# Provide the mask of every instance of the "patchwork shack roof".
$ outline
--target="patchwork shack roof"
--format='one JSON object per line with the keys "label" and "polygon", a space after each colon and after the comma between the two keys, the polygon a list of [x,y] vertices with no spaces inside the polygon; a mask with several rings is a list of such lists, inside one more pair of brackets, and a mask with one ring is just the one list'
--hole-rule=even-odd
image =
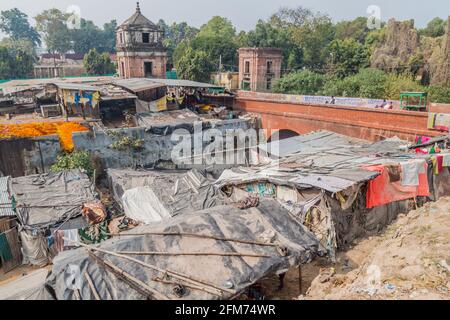
{"label": "patchwork shack roof", "polygon": [[[315,236],[289,214],[287,210],[275,201],[262,200],[256,208],[241,210],[234,206],[220,206],[189,214],[185,214],[154,225],[138,227],[128,232],[129,236],[115,237],[96,246],[90,253],[84,248],[63,252],[56,257],[52,272],[46,284],[54,290],[57,299],[64,300],[76,299],[74,292],[66,286],[66,270],[69,265],[80,265],[80,274],[87,273],[102,300],[143,299],[230,299],[268,274],[285,271],[294,266],[310,262],[314,256],[318,247],[318,242]],[[85,277],[81,277],[82,284],[79,293],[83,300],[95,299]],[[157,255],[159,254],[135,255],[126,252],[172,252],[173,254]],[[126,272],[129,276],[123,281],[118,279],[117,273]],[[223,240],[200,237],[203,235],[219,237]],[[121,257],[108,252],[125,252]],[[254,244],[231,241],[236,239],[255,243]],[[196,251],[196,255],[180,255],[176,253],[192,253]],[[145,283],[145,288],[140,287],[135,283]],[[181,235],[167,235],[167,233],[181,233]],[[133,236],[137,233],[147,235]],[[182,235],[188,232],[191,236]],[[131,261],[125,257],[136,259]]]}
{"label": "patchwork shack roof", "polygon": [[165,85],[161,83],[155,82],[148,79],[138,78],[131,78],[127,79],[122,79],[111,82],[111,84],[121,87],[131,92],[135,93],[148,90],[159,88],[161,87],[165,87]]}
{"label": "patchwork shack roof", "polygon": [[110,186],[113,192],[114,199],[123,206],[127,215],[136,220],[146,222],[158,221],[184,213],[189,213],[223,204],[217,191],[213,186],[211,181],[205,177],[203,173],[197,170],[184,171],[178,170],[163,170],[159,171],[153,170],[108,169],[107,174]]}
{"label": "patchwork shack roof", "polygon": [[408,144],[404,141],[393,139],[375,143],[351,138],[335,133],[324,131],[319,131],[307,135],[295,137],[259,146],[272,159],[266,164],[253,167],[237,167],[225,171],[216,183],[219,187],[242,184],[258,181],[265,181],[275,184],[296,187],[300,189],[317,188],[325,190],[332,193],[339,192],[359,183],[370,180],[376,177],[378,173],[360,168],[364,165],[372,165],[390,162],[401,159],[418,158],[416,154],[408,154],[401,150]]}
{"label": "patchwork shack roof", "polygon": [[81,215],[81,211],[83,204],[97,201],[97,196],[94,190],[94,186],[86,174],[77,169],[68,171],[42,174],[13,178],[11,180],[11,194],[14,196],[17,203],[17,215],[22,225],[28,229],[36,229],[56,226],[70,219]]}

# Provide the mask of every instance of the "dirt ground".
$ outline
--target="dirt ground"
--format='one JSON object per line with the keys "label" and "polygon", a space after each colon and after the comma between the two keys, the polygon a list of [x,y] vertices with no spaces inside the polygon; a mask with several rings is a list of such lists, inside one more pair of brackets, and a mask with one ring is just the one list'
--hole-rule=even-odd
{"label": "dirt ground", "polygon": [[406,215],[402,215],[380,235],[357,241],[354,246],[345,252],[340,252],[337,257],[337,264],[332,264],[322,259],[315,260],[310,265],[302,267],[302,291],[300,295],[298,280],[298,269],[293,269],[288,272],[285,279],[285,287],[279,291],[278,286],[279,282],[276,276],[262,280],[263,291],[267,299],[312,299],[316,300],[329,299],[335,300],[339,299],[441,299],[450,300],[450,197],[445,197],[434,203],[428,203],[423,207],[413,211]]}

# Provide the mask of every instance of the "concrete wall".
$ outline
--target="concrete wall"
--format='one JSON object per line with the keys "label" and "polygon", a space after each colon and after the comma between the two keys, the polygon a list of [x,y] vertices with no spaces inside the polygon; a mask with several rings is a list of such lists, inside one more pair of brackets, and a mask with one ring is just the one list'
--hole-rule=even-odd
{"label": "concrete wall", "polygon": [[49,136],[47,137],[0,140],[0,175],[16,177],[40,173],[48,172],[51,166],[55,161],[57,155],[61,150],[58,136]]}
{"label": "concrete wall", "polygon": [[[139,166],[146,167],[152,167],[160,164],[162,167],[175,168],[172,163],[172,151],[177,142],[171,141],[171,134],[167,135],[157,135],[152,133],[146,132],[145,128],[139,127],[135,128],[117,129],[109,130],[114,134],[96,131],[95,133],[89,132],[74,133],[73,137],[75,148],[78,149],[87,150],[100,159],[104,168],[118,168]],[[110,147],[121,133],[131,137],[144,140],[143,149],[138,151],[120,151]],[[214,125],[214,128],[223,132],[227,129],[249,129],[251,126],[249,121],[236,119],[238,120],[228,120],[222,121]],[[205,168],[205,165],[193,165],[177,166],[177,168]]]}

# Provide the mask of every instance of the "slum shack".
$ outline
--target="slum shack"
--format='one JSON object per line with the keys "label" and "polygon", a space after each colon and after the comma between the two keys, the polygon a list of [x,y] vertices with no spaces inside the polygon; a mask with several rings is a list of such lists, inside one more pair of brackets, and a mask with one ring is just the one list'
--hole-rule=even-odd
{"label": "slum shack", "polygon": [[0,177],[0,273],[7,273],[22,264],[22,255],[20,247],[20,243],[18,233],[18,226],[14,209],[14,200],[10,195],[10,186],[11,178],[8,176],[4,177]]}
{"label": "slum shack", "polygon": [[100,83],[85,84],[71,83],[57,83],[47,84],[46,89],[47,93],[55,91],[56,99],[62,107],[64,118],[75,117],[80,117],[94,119],[100,119],[104,121],[112,121],[117,119],[124,120],[124,113],[129,113],[134,114],[136,110],[135,101],[137,97],[117,87]]}
{"label": "slum shack", "polygon": [[213,180],[207,177],[206,172],[197,170],[184,171],[180,170],[142,170],[120,169],[108,169],[107,173],[109,185],[116,202],[120,204],[123,209],[126,216],[136,221],[147,224],[157,222],[182,214],[194,212],[216,206],[224,203],[217,191],[212,184]]}
{"label": "slum shack", "polygon": [[[293,219],[289,212],[273,200],[264,200],[255,207],[241,207],[234,205],[219,206],[187,214],[183,214],[154,224],[141,226],[119,234],[97,246],[82,245],[79,249],[58,255],[54,261],[52,272],[46,284],[55,294],[55,298],[60,300],[93,299],[101,300],[156,299],[160,300],[179,299],[185,300],[224,299],[233,299],[248,291],[251,286],[267,274],[282,273],[291,268],[310,262],[318,250],[318,241],[313,234]],[[68,288],[65,281],[69,265],[79,266],[80,284],[77,288]]]}
{"label": "slum shack", "polygon": [[[75,170],[11,178],[8,183],[8,199],[11,199],[11,205],[17,219],[23,253],[26,261],[33,265],[46,266],[58,252],[69,249],[73,246],[73,242],[79,242],[79,231],[90,227],[93,221],[97,223],[102,221],[106,218],[106,214],[99,200],[92,183],[86,174],[77,169]],[[84,214],[87,218],[82,217]]]}
{"label": "slum shack", "polygon": [[112,82],[113,85],[120,87],[132,94],[136,95],[137,98],[136,103],[136,113],[154,112],[158,112],[167,110],[166,95],[167,91],[167,87],[163,84],[152,81],[148,79],[123,79]]}
{"label": "slum shack", "polygon": [[450,154],[420,154],[408,151],[408,143],[397,139],[390,139],[374,143],[351,138],[327,131],[321,131],[274,142],[260,146],[262,164],[254,167],[239,167],[225,170],[215,185],[236,201],[251,194],[263,198],[276,199],[295,217],[318,237],[322,249],[327,251],[332,260],[337,249],[343,249],[358,237],[376,234],[395,219],[399,213],[406,213],[425,202],[450,194],[449,176]]}

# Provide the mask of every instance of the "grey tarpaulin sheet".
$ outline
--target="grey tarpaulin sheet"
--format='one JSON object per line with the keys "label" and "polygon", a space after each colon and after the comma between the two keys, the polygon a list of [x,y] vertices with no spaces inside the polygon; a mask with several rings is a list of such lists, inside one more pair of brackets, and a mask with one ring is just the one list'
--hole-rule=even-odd
{"label": "grey tarpaulin sheet", "polygon": [[54,173],[49,173],[20,177],[11,179],[11,192],[14,196],[17,202],[17,215],[25,228],[45,228],[62,222],[67,219],[75,217],[81,214],[82,205],[87,202],[91,202],[96,200],[96,195],[94,187],[86,174],[77,169],[73,170]]}
{"label": "grey tarpaulin sheet", "polygon": [[[288,249],[289,255],[283,258],[275,247],[246,244],[188,237],[151,235],[114,238],[100,244],[100,248],[112,251],[221,252],[250,252],[270,255],[271,258],[243,257],[193,256],[133,256],[138,259],[157,266],[162,269],[167,269],[222,287],[228,282],[232,282],[232,289],[236,294],[269,273],[285,270],[293,266],[310,262],[318,247],[318,242],[314,235],[293,219],[287,211],[275,201],[262,200],[257,208],[241,210],[233,206],[220,206],[194,213],[181,215],[163,222],[148,226],[141,226],[129,232],[184,232],[213,235],[222,237],[275,243]],[[56,257],[51,275],[46,283],[54,289],[57,299],[74,299],[74,292],[67,287],[66,280],[70,278],[66,272],[71,264],[79,267],[79,274],[88,273],[102,299],[142,299],[147,298],[109,272],[106,271],[90,258],[85,247],[65,252]],[[173,293],[173,286],[153,281],[155,277],[161,277],[161,274],[136,263],[121,258],[99,253],[99,255],[171,299],[177,298]],[[226,299],[232,297],[232,293],[225,292],[221,296],[189,288],[187,292],[181,299]],[[92,293],[83,276],[80,291],[82,299],[94,299]]]}
{"label": "grey tarpaulin sheet", "polygon": [[[217,205],[224,204],[219,192],[205,176],[203,172],[196,170],[185,171],[175,170],[146,170],[116,169],[108,169],[107,173],[109,182],[115,199],[118,203],[123,203],[123,196],[125,191],[134,189],[140,187],[147,187],[152,194],[152,198],[155,202],[154,206],[155,210],[162,208],[171,216],[187,212],[192,212],[212,207]],[[139,208],[139,202],[134,206],[127,206],[131,208]],[[132,200],[128,198],[128,202]]]}
{"label": "grey tarpaulin sheet", "polygon": [[0,286],[0,300],[53,300],[52,296],[47,291],[44,286],[48,272],[48,269],[39,269],[32,272],[19,278],[19,279],[9,282]]}

